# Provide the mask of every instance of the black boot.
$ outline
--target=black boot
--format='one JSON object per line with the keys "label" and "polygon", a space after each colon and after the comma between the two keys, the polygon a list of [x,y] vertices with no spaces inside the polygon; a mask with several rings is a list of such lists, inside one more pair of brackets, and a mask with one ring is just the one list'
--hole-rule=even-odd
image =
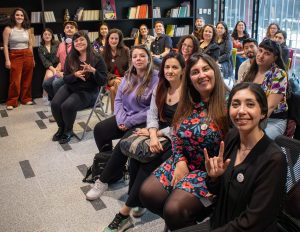
{"label": "black boot", "polygon": [[59,143],[62,144],[68,143],[74,135],[73,131],[72,130],[70,131],[64,132],[60,139],[59,138]]}
{"label": "black boot", "polygon": [[64,133],[64,129],[60,127],[59,127],[57,132],[53,135],[52,141],[59,141]]}

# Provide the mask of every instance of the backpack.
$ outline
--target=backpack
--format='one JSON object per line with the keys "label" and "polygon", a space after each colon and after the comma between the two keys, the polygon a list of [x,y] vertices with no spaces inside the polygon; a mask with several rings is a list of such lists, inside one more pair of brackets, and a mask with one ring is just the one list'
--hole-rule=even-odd
{"label": "backpack", "polygon": [[93,160],[93,164],[88,168],[85,176],[83,180],[81,181],[88,183],[93,183],[98,179],[99,179],[101,174],[105,167],[112,154],[112,151],[103,151],[105,152],[100,152],[95,155]]}

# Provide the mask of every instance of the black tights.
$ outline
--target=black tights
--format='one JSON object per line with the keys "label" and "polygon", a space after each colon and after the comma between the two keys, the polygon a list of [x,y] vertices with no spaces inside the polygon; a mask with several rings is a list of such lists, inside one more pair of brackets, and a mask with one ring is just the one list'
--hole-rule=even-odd
{"label": "black tights", "polygon": [[165,190],[163,186],[155,176],[151,175],[144,183],[141,188],[140,193],[140,200],[144,206],[152,212],[162,217],[165,221],[167,225],[170,230],[174,230],[189,226],[196,224],[196,220],[203,220],[208,214],[208,209],[206,209],[199,199],[198,199],[190,193],[180,189],[175,190],[170,194]]}

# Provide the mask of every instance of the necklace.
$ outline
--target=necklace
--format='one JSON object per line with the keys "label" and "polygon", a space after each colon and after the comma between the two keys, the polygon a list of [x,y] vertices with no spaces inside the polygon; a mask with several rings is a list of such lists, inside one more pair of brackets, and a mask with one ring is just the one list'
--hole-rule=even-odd
{"label": "necklace", "polygon": [[167,96],[167,102],[170,104],[172,101],[173,99],[173,102],[178,102],[179,98],[180,87],[179,87],[175,90],[174,91],[171,95],[171,91],[169,87],[168,89]]}

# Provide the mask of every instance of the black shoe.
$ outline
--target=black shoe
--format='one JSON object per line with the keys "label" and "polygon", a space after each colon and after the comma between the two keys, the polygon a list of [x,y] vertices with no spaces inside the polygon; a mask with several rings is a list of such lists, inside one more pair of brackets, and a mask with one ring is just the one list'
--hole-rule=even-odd
{"label": "black shoe", "polygon": [[70,132],[65,132],[61,137],[59,140],[59,143],[62,144],[68,143],[74,135],[73,131],[68,131]]}
{"label": "black shoe", "polygon": [[64,129],[60,127],[59,127],[57,132],[53,135],[52,140],[53,141],[59,141],[64,133]]}

